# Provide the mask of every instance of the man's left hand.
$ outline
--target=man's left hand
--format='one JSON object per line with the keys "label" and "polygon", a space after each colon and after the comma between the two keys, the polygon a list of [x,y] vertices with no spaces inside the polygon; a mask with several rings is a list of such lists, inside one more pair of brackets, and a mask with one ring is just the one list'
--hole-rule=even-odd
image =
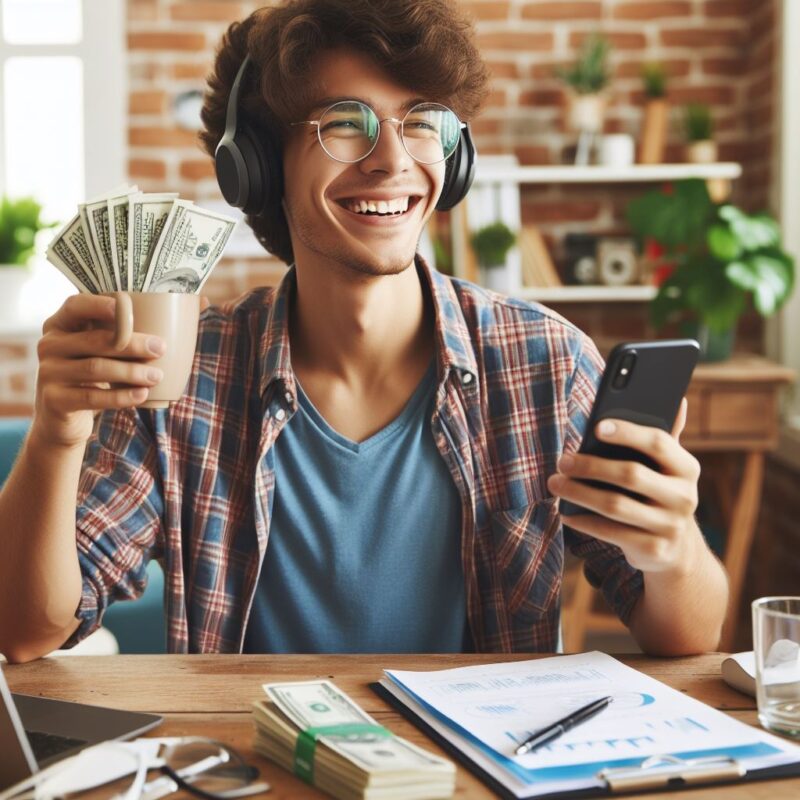
{"label": "man's left hand", "polygon": [[[553,494],[596,512],[599,516],[584,514],[564,516],[564,523],[574,529],[620,547],[631,565],[645,572],[683,571],[691,569],[698,546],[704,546],[702,535],[694,519],[698,498],[699,461],[680,445],[679,437],[686,423],[687,401],[684,397],[671,433],[621,420],[604,420],[597,425],[596,434],[603,441],[629,447],[646,454],[660,466],[661,473],[634,461],[620,461],[580,453],[564,454],[557,464],[559,472],[548,479],[548,487]],[[592,487],[575,479],[593,479],[634,491],[642,497],[640,501],[619,492]]]}

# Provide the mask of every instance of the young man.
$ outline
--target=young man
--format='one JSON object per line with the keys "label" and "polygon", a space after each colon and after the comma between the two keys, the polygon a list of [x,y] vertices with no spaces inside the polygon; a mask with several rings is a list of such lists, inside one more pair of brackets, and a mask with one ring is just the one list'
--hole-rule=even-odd
{"label": "young man", "polygon": [[[247,218],[265,246],[293,265],[277,290],[261,289],[203,315],[193,376],[183,399],[168,411],[136,410],[157,377],[146,367],[161,343],[134,336],[123,361],[110,347],[113,301],[102,297],[71,297],[44,327],[33,429],[0,501],[4,559],[0,560],[0,649],[12,660],[30,659],[63,644],[70,646],[98,626],[109,603],[141,594],[149,557],[163,562],[167,585],[168,644],[170,652],[513,651],[557,649],[564,540],[647,651],[669,655],[714,648],[726,609],[726,579],[694,521],[699,465],[679,444],[686,403],[672,435],[621,421],[601,436],[651,454],[663,471],[573,454],[582,436],[603,363],[592,342],[571,324],[543,307],[502,297],[436,273],[414,255],[419,237],[442,192],[463,121],[477,114],[488,81],[468,24],[447,0],[291,0],[231,26],[221,45],[205,103],[203,142],[212,154],[223,136],[231,87],[244,62],[238,107],[255,149],[273,148],[284,177],[272,170],[264,201]],[[646,500],[584,486],[573,479],[600,476],[608,483],[637,490]],[[557,507],[563,496],[599,513],[574,517],[563,530]],[[93,409],[107,409],[93,425]],[[115,381],[131,389],[102,388]]]}

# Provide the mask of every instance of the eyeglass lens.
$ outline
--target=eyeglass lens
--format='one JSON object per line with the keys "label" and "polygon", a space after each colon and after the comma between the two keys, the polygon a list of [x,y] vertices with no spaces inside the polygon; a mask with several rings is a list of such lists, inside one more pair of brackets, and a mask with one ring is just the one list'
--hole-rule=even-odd
{"label": "eyeglass lens", "polygon": [[[367,156],[375,146],[380,132],[380,123],[376,114],[368,105],[355,101],[343,101],[335,104],[325,111],[319,121],[318,131],[321,144],[330,157],[342,162],[356,162]],[[403,119],[400,131],[404,147],[410,156],[419,162],[427,164],[439,163],[451,155],[457,145],[461,128],[459,119],[451,110],[441,104],[427,103],[414,106]]]}

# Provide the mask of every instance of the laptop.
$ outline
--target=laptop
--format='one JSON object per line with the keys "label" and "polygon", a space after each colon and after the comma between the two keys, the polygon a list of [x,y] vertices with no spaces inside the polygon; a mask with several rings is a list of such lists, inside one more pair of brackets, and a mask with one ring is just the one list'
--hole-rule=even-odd
{"label": "laptop", "polygon": [[0,668],[0,790],[7,788],[37,772],[41,769],[88,746],[107,740],[127,740],[151,729],[162,721],[163,717],[151,714],[130,712],[53,699],[11,693]]}

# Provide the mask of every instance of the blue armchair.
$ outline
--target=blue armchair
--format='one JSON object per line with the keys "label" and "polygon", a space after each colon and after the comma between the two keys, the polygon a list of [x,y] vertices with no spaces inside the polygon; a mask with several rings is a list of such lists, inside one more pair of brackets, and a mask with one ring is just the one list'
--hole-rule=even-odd
{"label": "blue armchair", "polygon": [[[148,566],[148,585],[142,597],[135,601],[117,603],[108,608],[102,623],[116,636],[121,653],[163,653],[166,649],[166,632],[163,607],[164,579],[163,573],[158,563],[152,560]],[[20,418],[0,418],[0,487],[3,484],[13,464],[31,420]]]}

